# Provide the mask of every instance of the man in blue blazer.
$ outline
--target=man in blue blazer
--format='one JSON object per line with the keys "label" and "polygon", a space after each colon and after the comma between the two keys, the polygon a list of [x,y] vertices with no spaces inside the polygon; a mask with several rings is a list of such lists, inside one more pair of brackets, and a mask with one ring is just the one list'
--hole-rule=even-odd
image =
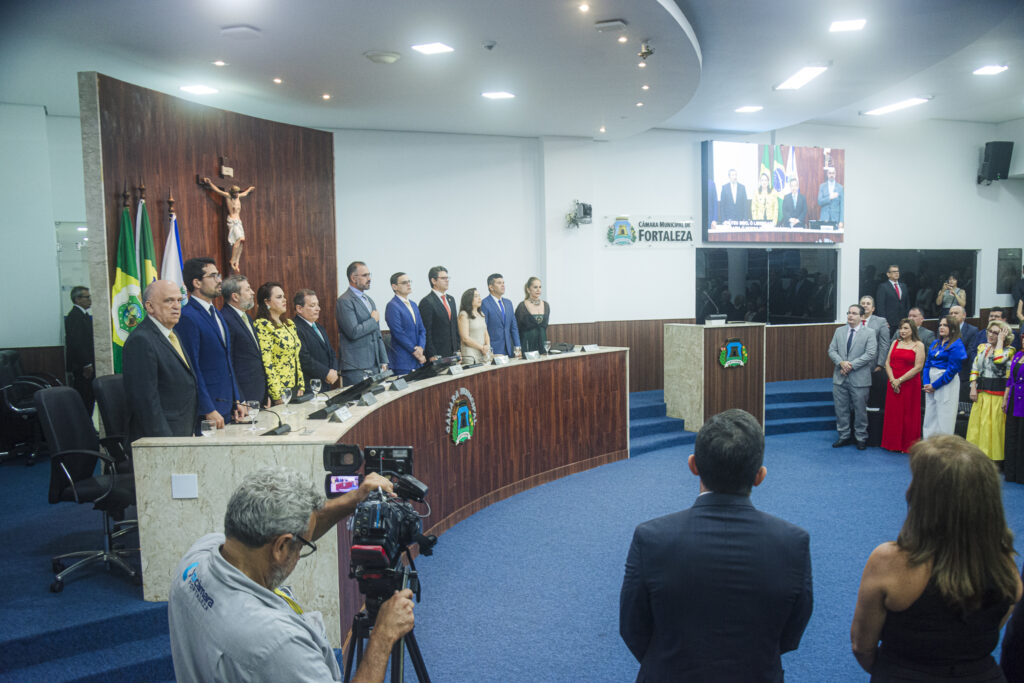
{"label": "man in blue blazer", "polygon": [[512,356],[516,348],[521,348],[519,333],[514,313],[514,308],[511,301],[503,296],[505,292],[505,285],[502,274],[494,273],[487,278],[487,284],[490,296],[484,298],[481,308],[484,313],[493,354],[500,355]]}
{"label": "man in blue blazer", "polygon": [[426,340],[426,330],[418,306],[408,298],[412,290],[410,277],[404,271],[391,275],[390,284],[396,296],[387,304],[385,311],[385,319],[391,333],[391,345],[387,352],[391,368],[396,375],[403,375],[419,367],[426,362],[425,350]]}
{"label": "man in blue blazer", "polygon": [[339,380],[339,365],[337,357],[327,337],[326,331],[318,321],[320,313],[320,305],[316,293],[309,289],[300,289],[295,295],[293,299],[297,315],[294,321],[296,331],[299,336],[301,345],[299,353],[300,363],[306,383],[306,389],[310,391],[309,384],[310,379],[321,379],[323,391],[334,385]]}
{"label": "man in blue blazer", "polygon": [[221,315],[228,328],[232,365],[242,401],[258,401],[262,404],[266,400],[267,384],[261,349],[252,324],[246,312],[253,308],[255,301],[255,293],[244,275],[233,275],[222,282],[222,294],[225,305],[221,309]]}
{"label": "man in blue blazer", "polygon": [[811,614],[813,601],[809,535],[803,529],[755,509],[750,500],[751,488],[763,482],[767,472],[763,466],[764,436],[756,420],[743,410],[732,409],[712,417],[701,429],[688,462],[690,471],[700,478],[700,494],[691,508],[643,523],[636,528],[626,563],[620,598],[620,635],[641,665],[636,681],[783,681],[780,654],[796,649]]}
{"label": "man in blue blazer", "polygon": [[388,368],[388,359],[379,324],[380,315],[373,300],[365,292],[369,290],[371,283],[371,273],[364,262],[354,260],[346,269],[348,286],[338,299],[336,306],[336,318],[339,330],[339,354],[343,386],[350,386],[362,380],[364,376],[374,374]]}
{"label": "man in blue blazer", "polygon": [[797,178],[792,178],[789,183],[790,193],[785,196],[782,202],[782,210],[780,222],[780,226],[788,228],[804,227],[806,219],[807,209],[807,204],[806,197],[799,192],[799,183]]}
{"label": "man in blue blazer", "polygon": [[820,185],[817,200],[820,209],[819,222],[836,224],[839,230],[843,229],[844,223],[844,205],[845,199],[843,186],[836,181],[836,169],[831,167],[826,170],[827,180]]}
{"label": "man in blue blazer", "polygon": [[218,429],[233,419],[240,420],[246,413],[245,405],[239,403],[241,396],[235,378],[231,357],[230,339],[227,326],[220,312],[213,304],[213,299],[221,295],[222,287],[221,276],[212,258],[192,258],[184,264],[182,272],[189,295],[188,303],[182,308],[180,320],[175,330],[188,357],[196,377],[198,396],[198,412],[201,419],[212,420]]}

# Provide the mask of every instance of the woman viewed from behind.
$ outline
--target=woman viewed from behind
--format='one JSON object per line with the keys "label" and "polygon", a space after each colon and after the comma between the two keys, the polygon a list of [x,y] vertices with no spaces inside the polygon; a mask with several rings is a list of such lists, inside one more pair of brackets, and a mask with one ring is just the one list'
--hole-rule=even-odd
{"label": "woman viewed from behind", "polygon": [[966,435],[967,440],[976,445],[1002,469],[1004,461],[1005,416],[1003,409],[1007,372],[1015,350],[1010,345],[1015,336],[1007,323],[998,320],[989,323],[987,330],[987,342],[978,346],[970,376],[970,399],[976,402],[971,412]]}
{"label": "woman viewed from behind", "polygon": [[301,343],[293,321],[283,317],[287,310],[287,301],[282,285],[276,282],[267,282],[260,286],[257,293],[257,317],[253,324],[262,353],[262,358],[266,373],[269,397],[274,405],[283,403],[282,389],[291,388],[297,397],[303,393],[304,380],[299,359]]}
{"label": "woman viewed from behind", "polygon": [[978,449],[957,436],[945,435],[916,443],[910,450],[911,483],[907,491],[907,516],[896,541],[880,544],[871,554],[864,569],[851,630],[852,652],[873,681],[1005,681],[991,653],[998,643],[1000,628],[1021,596],[1021,581],[1014,562],[1013,537],[1005,522],[998,471],[989,459]]}
{"label": "woman viewed from behind", "polygon": [[477,289],[472,288],[467,290],[462,294],[457,322],[461,341],[461,355],[464,363],[469,364],[473,363],[486,362],[490,360],[490,340],[485,318],[481,308],[481,298]]}
{"label": "woman viewed from behind", "polygon": [[942,317],[939,322],[937,336],[928,351],[923,370],[923,390],[925,394],[925,410],[923,428],[923,439],[939,434],[950,434],[954,433],[960,386],[959,373],[962,363],[967,357],[965,348],[960,337],[959,325],[951,324],[947,317]]}
{"label": "woman viewed from behind", "polygon": [[907,318],[900,320],[897,339],[892,342],[885,366],[888,382],[881,447],[889,451],[907,452],[912,444],[921,438],[921,413],[920,408],[921,374],[925,361],[925,349],[917,334],[916,325]]}
{"label": "woman viewed from behind", "polygon": [[547,340],[546,333],[550,312],[549,304],[541,299],[542,284],[539,278],[534,276],[529,278],[524,287],[525,299],[516,307],[515,314],[524,352],[544,350],[544,344]]}

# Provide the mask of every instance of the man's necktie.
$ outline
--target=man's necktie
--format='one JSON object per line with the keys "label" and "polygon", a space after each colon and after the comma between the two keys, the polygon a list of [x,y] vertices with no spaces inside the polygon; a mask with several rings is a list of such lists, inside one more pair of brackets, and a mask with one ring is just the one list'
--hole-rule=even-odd
{"label": "man's necktie", "polygon": [[498,299],[498,303],[499,309],[502,319],[504,319],[504,313],[503,304],[501,299]]}
{"label": "man's necktie", "polygon": [[247,315],[243,314],[241,316],[244,321],[246,327],[250,333],[252,337],[257,344],[257,346],[259,345],[258,338],[257,338],[251,322]]}
{"label": "man's necktie", "polygon": [[447,313],[449,320],[451,319],[451,310],[449,304],[448,304],[446,295],[442,295],[441,300],[444,307]]}
{"label": "man's necktie", "polygon": [[901,292],[898,281],[893,283],[895,284],[894,285],[896,292],[898,300],[901,300]]}
{"label": "man's necktie", "polygon": [[851,349],[852,342],[856,329],[857,328],[851,328],[849,333],[846,347],[847,355],[848,357]]}
{"label": "man's necktie", "polygon": [[326,343],[325,339],[318,326],[315,322],[311,326],[322,343]]}
{"label": "man's necktie", "polygon": [[223,327],[222,327],[218,318],[215,313],[215,309],[212,305],[209,309],[209,314],[220,334],[222,342],[226,341],[225,340],[225,336]]}
{"label": "man's necktie", "polygon": [[170,342],[176,351],[188,367],[190,366],[177,337],[173,332],[169,332],[168,338]]}

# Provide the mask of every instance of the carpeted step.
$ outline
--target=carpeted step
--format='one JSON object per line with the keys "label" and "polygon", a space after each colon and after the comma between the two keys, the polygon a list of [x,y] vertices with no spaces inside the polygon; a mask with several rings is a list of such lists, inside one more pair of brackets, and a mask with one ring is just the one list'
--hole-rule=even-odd
{"label": "carpeted step", "polygon": [[789,402],[766,405],[765,416],[767,421],[782,419],[834,416],[834,405],[830,396],[828,401],[804,402]]}
{"label": "carpeted step", "polygon": [[684,430],[684,421],[679,419],[664,417],[648,417],[650,418],[630,419],[630,436],[634,439],[640,437],[654,434],[669,433],[677,433]]}
{"label": "carpeted step", "polygon": [[647,390],[649,391],[631,392],[629,395],[630,406],[664,402],[664,394],[663,390]]}
{"label": "carpeted step", "polygon": [[[97,647],[69,654],[65,652],[66,643],[58,641],[49,641],[51,657],[47,660],[27,667],[11,667],[9,660],[4,662],[5,676],[11,676],[13,680],[56,681],[81,681],[100,682],[137,680],[156,681],[174,681],[174,674],[170,648],[169,633],[165,633],[144,639],[125,640],[106,647]],[[122,633],[105,633],[110,639],[117,640]]]}
{"label": "carpeted step", "polygon": [[629,417],[631,422],[637,419],[661,417],[665,417],[666,413],[666,404],[661,402],[635,405],[631,400],[629,411]]}
{"label": "carpeted step", "polygon": [[821,402],[826,401],[830,402],[834,399],[831,391],[802,391],[800,392],[772,393],[766,392],[765,399],[767,405],[774,405],[792,403]]}
{"label": "carpeted step", "polygon": [[[693,444],[696,438],[696,433],[684,432],[654,434],[630,439],[630,453],[631,457],[654,451],[689,445]],[[687,456],[692,449],[685,452]]]}
{"label": "carpeted step", "polygon": [[834,413],[829,416],[819,416],[809,417],[797,416],[785,419],[766,420],[765,432],[766,436],[817,431],[832,431],[837,428]]}

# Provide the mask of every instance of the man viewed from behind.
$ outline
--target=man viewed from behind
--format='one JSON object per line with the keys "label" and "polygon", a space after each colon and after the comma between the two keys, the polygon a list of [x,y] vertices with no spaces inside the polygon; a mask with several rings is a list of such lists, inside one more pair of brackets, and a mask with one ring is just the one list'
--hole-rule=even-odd
{"label": "man viewed from behind", "polygon": [[765,480],[763,432],[755,419],[747,412],[733,408],[711,418],[701,429],[688,462],[691,472],[700,478],[700,494],[691,508],[643,523],[636,528],[627,559],[620,599],[620,635],[641,665],[636,681],[783,681],[780,654],[796,649],[811,614],[813,601],[809,538],[805,530],[755,509],[750,500],[751,489]]}
{"label": "man viewed from behind", "polygon": [[[368,494],[379,487],[391,493],[391,482],[375,473],[369,474],[357,490],[325,502],[322,492],[296,472],[282,467],[265,467],[246,476],[229,500],[224,519],[224,534],[208,534],[197,541],[182,559],[171,585],[168,608],[172,655],[177,681],[341,681],[341,673],[319,612],[306,611],[283,583],[301,560],[317,550],[313,542],[349,515]],[[392,645],[414,627],[412,592],[407,589],[395,594],[380,607],[363,659],[353,679],[354,683],[383,682]]]}

